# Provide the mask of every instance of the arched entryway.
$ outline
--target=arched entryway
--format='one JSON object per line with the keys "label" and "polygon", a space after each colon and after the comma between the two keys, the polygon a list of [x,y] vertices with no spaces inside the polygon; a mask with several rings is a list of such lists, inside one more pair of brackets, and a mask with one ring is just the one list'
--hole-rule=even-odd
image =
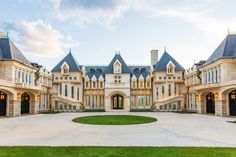
{"label": "arched entryway", "polygon": [[236,116],[236,90],[235,90],[229,93],[229,106],[230,116]]}
{"label": "arched entryway", "polygon": [[123,96],[119,94],[115,94],[117,95],[112,96],[112,99],[113,109],[123,109]]}
{"label": "arched entryway", "polygon": [[30,103],[30,98],[29,94],[25,93],[24,92],[21,96],[21,114],[28,113],[29,113]]}
{"label": "arched entryway", "polygon": [[206,97],[206,113],[215,113],[215,94],[211,92],[212,93],[207,94]]}
{"label": "arched entryway", "polygon": [[6,116],[7,101],[7,94],[1,91],[0,92],[0,116]]}

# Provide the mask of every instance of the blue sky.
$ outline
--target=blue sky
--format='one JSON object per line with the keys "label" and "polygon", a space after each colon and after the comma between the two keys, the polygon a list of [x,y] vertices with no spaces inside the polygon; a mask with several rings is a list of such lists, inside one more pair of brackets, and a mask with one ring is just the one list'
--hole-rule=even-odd
{"label": "blue sky", "polygon": [[116,51],[120,51],[126,62],[131,65],[146,65],[150,64],[150,50],[155,49],[161,50],[159,56],[162,56],[165,45],[168,52],[185,68],[190,66],[196,61],[207,59],[214,50],[228,33],[228,28],[232,31],[236,31],[236,1],[232,0],[184,0],[180,1],[174,0],[75,0],[5,0],[1,2],[0,11],[0,30],[4,32],[9,32],[10,37],[28,58],[31,62],[37,62],[45,66],[49,69],[53,68],[61,58],[68,53],[70,48],[80,64],[85,65],[93,65],[97,64],[106,65],[110,62]]}

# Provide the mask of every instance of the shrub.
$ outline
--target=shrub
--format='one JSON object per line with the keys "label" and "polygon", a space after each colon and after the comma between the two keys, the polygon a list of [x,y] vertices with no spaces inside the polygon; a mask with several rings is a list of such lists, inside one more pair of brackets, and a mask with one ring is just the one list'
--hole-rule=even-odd
{"label": "shrub", "polygon": [[130,109],[130,112],[154,112],[150,109]]}
{"label": "shrub", "polygon": [[84,112],[105,112],[105,109],[85,109]]}

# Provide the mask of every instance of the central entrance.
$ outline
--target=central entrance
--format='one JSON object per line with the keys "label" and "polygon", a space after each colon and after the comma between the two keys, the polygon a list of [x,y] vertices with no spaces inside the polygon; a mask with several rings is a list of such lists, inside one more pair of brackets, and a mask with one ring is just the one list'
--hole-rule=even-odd
{"label": "central entrance", "polygon": [[119,95],[121,94],[117,94],[113,96],[112,99],[113,109],[123,109],[123,96]]}

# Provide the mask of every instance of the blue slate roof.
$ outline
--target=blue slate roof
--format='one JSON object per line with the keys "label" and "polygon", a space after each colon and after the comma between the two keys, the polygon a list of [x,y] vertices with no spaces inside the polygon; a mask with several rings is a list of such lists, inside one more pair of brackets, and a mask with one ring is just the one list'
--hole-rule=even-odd
{"label": "blue slate roof", "polygon": [[33,66],[31,64],[22,53],[14,44],[8,37],[3,37],[5,38],[0,38],[0,60],[14,60],[24,64],[31,67]]}
{"label": "blue slate roof", "polygon": [[71,52],[70,52],[52,69],[52,72],[61,71],[61,67],[65,61],[69,66],[69,70],[72,71],[81,71],[81,65],[80,67],[77,61],[73,56]]}
{"label": "blue slate roof", "polygon": [[131,71],[123,59],[120,54],[116,54],[108,66],[105,71],[105,73],[113,73],[113,66],[117,59],[122,65],[122,73],[131,73]]}
{"label": "blue slate roof", "polygon": [[129,66],[129,67],[131,71],[131,78],[134,74],[136,77],[137,78],[139,78],[141,74],[145,79],[148,75],[151,67],[149,66]]}
{"label": "blue slate roof", "polygon": [[230,34],[226,36],[226,37],[216,49],[208,59],[203,66],[211,63],[221,58],[235,58],[236,56],[236,34]]}
{"label": "blue slate roof", "polygon": [[175,70],[178,71],[184,71],[184,68],[171,56],[165,51],[161,58],[160,59],[154,67],[154,70],[157,71],[162,71],[166,70],[166,67],[169,62],[172,61],[172,62],[175,66]]}
{"label": "blue slate roof", "polygon": [[86,74],[91,79],[93,76],[94,74],[96,78],[99,79],[99,78],[102,74],[103,78],[105,75],[105,71],[107,66],[85,66]]}

